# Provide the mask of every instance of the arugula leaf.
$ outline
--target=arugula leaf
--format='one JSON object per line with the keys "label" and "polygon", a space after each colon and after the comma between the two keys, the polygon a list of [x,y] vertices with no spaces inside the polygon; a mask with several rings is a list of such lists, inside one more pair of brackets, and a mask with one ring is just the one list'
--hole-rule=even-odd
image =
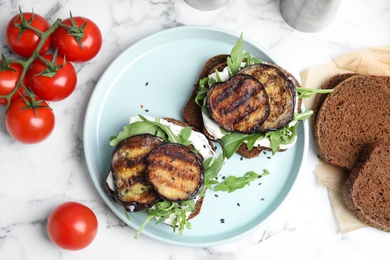
{"label": "arugula leaf", "polygon": [[138,134],[147,133],[161,137],[162,137],[162,135],[159,128],[156,126],[152,124],[150,124],[146,122],[139,121],[133,123],[129,125],[124,126],[122,131],[116,137],[114,136],[110,138],[110,145],[116,147],[119,143],[119,142],[125,139]]}
{"label": "arugula leaf", "polygon": [[211,189],[213,185],[220,183],[216,180],[216,179],[223,165],[224,161],[225,158],[223,153],[220,153],[217,158],[209,157],[211,158],[206,159],[203,163],[205,171],[204,172],[204,185],[201,192],[201,196],[205,196],[205,190],[207,189]]}
{"label": "arugula leaf", "polygon": [[179,142],[180,143],[186,146],[190,145],[191,143],[191,141],[189,139],[192,133],[192,128],[188,126],[187,126],[183,128],[182,128],[178,136]]}
{"label": "arugula leaf", "polygon": [[294,116],[293,123],[295,120],[295,122],[299,120],[302,121],[306,120],[307,119],[313,114],[313,110],[306,110],[303,112],[299,113],[295,113]]}
{"label": "arugula leaf", "polygon": [[254,143],[259,139],[263,138],[264,136],[265,135],[260,133],[248,135],[246,134],[234,132],[228,132],[222,137],[221,142],[225,155],[227,159],[231,158],[236,151],[243,142],[246,141],[248,142],[247,146],[249,150],[253,148]]}
{"label": "arugula leaf", "polygon": [[269,171],[264,169],[263,173],[259,174],[253,171],[246,172],[243,176],[239,177],[237,177],[233,175],[226,178],[221,183],[216,186],[215,185],[214,191],[226,191],[230,193],[242,188],[243,188],[248,185],[255,180],[262,177],[269,175]]}
{"label": "arugula leaf", "polygon": [[205,77],[199,81],[199,86],[197,92],[197,94],[195,98],[195,102],[200,106],[203,106],[203,101],[207,95],[207,93],[209,89],[210,88],[206,87],[206,83],[208,82],[208,77]]}
{"label": "arugula leaf", "polygon": [[298,93],[298,97],[301,98],[308,98],[314,95],[315,94],[324,94],[333,92],[333,89],[312,89],[306,88],[296,87],[296,89]]}
{"label": "arugula leaf", "polygon": [[232,74],[233,75],[237,73],[241,66],[242,61],[244,60],[245,56],[243,52],[243,34],[241,33],[240,37],[236,44],[232,49],[230,55],[227,59],[227,64]]}
{"label": "arugula leaf", "polygon": [[255,57],[252,57],[250,53],[249,52],[245,52],[247,53],[244,53],[245,59],[246,61],[245,66],[247,66],[255,64],[260,64],[264,62],[262,60]]}
{"label": "arugula leaf", "polygon": [[165,141],[171,143],[177,143],[182,144],[188,146],[192,142],[188,139],[191,135],[192,131],[191,127],[184,127],[178,135],[175,135],[170,128],[170,127],[160,123],[146,119],[144,116],[140,115],[139,116],[143,121],[137,121],[130,124],[124,127],[122,131],[116,137],[114,136],[110,138],[110,145],[114,147],[118,145],[120,141],[135,135],[142,134],[149,134],[157,136],[161,138]]}
{"label": "arugula leaf", "polygon": [[195,200],[191,199],[193,200],[189,200],[181,202],[172,202],[164,200],[156,203],[153,207],[146,210],[148,215],[145,220],[139,228],[135,234],[135,238],[138,238],[142,231],[147,225],[151,220],[155,219],[157,220],[156,224],[163,222],[169,218],[173,217],[172,225],[175,233],[177,227],[178,228],[180,237],[182,235],[185,228],[190,228],[191,226],[190,222],[187,219],[187,215],[195,211]]}
{"label": "arugula leaf", "polygon": [[223,165],[225,157],[224,158],[223,153],[220,153],[217,158],[213,159],[215,158],[211,157],[204,161],[203,165],[204,165],[205,170],[204,174],[205,176],[205,180],[208,180],[215,179],[220,171]]}
{"label": "arugula leaf", "polygon": [[173,133],[169,126],[159,123],[160,122],[151,121],[145,118],[144,116],[140,115],[138,116],[145,122],[147,122],[158,127],[162,130],[167,134],[167,141],[171,143],[181,143],[181,138]]}

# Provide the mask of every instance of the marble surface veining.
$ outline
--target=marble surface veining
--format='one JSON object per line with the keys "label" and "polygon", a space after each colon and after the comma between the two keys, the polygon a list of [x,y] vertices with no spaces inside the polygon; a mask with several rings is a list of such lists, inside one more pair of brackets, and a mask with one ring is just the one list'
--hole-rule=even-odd
{"label": "marble surface veining", "polygon": [[[130,45],[148,35],[168,28],[187,25],[208,25],[243,33],[270,51],[282,65],[298,78],[301,70],[330,61],[339,54],[367,47],[390,44],[390,2],[386,0],[358,1],[344,0],[333,23],[324,30],[316,33],[304,33],[294,30],[285,23],[280,14],[278,0],[233,0],[222,8],[212,11],[199,11],[189,6],[182,0],[55,0],[51,1],[25,0],[0,0],[0,53],[12,55],[6,44],[4,35],[7,22],[22,7],[23,11],[34,10],[52,22],[57,18],[67,18],[70,10],[76,16],[85,16],[96,22],[102,31],[104,41],[100,54],[89,62],[75,65],[78,75],[78,84],[74,93],[65,101],[50,104],[56,113],[56,124],[54,132],[45,142],[34,145],[24,145],[14,141],[7,133],[4,121],[4,108],[0,107],[0,260],[36,259],[161,259],[168,260],[181,259],[192,260],[289,259],[389,259],[389,234],[368,228],[342,235],[337,234],[338,227],[329,203],[326,190],[317,183],[313,171],[317,161],[312,139],[305,167],[291,195],[275,216],[260,228],[238,240],[227,244],[204,248],[181,247],[162,243],[144,236],[134,241],[134,231],[118,219],[103,202],[92,183],[87,169],[83,151],[83,123],[87,105],[93,89],[103,72],[118,55]],[[99,223],[99,230],[95,241],[84,250],[72,252],[57,248],[48,239],[45,228],[48,215],[56,205],[69,200],[74,200],[86,204],[96,213]]]}

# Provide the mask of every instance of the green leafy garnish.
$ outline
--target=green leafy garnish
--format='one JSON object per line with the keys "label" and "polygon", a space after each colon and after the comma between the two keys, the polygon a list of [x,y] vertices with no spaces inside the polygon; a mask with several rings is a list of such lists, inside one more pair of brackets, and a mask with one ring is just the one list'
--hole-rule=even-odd
{"label": "green leafy garnish", "polygon": [[253,171],[246,172],[243,176],[239,177],[237,177],[233,175],[226,178],[220,183],[219,184],[215,186],[214,190],[217,191],[225,191],[230,193],[235,191],[238,189],[244,188],[245,186],[250,185],[250,183],[259,178],[269,175],[269,171],[264,169],[263,173],[259,174]]}
{"label": "green leafy garnish", "polygon": [[243,52],[243,35],[241,34],[239,39],[236,43],[236,44],[232,49],[230,55],[227,59],[227,64],[232,74],[233,75],[237,73],[241,66],[242,61],[245,59],[245,55]]}
{"label": "green leafy garnish", "polygon": [[259,139],[263,138],[264,136],[265,135],[260,133],[256,134],[252,134],[250,135],[241,133],[233,132],[226,132],[226,134],[222,137],[221,142],[225,156],[227,159],[231,158],[243,142],[247,141],[247,146],[250,151],[253,147],[254,143]]}
{"label": "green leafy garnish", "polygon": [[192,143],[189,140],[192,131],[191,127],[184,127],[178,135],[175,135],[169,127],[156,121],[149,120],[140,114],[139,116],[143,121],[137,121],[125,126],[121,132],[116,137],[114,136],[110,138],[110,145],[115,147],[120,142],[132,136],[140,134],[149,134],[157,136],[161,138],[165,141],[171,143],[177,143],[182,144],[187,146]]}
{"label": "green leafy garnish", "polygon": [[298,87],[296,87],[296,89],[298,93],[298,97],[301,98],[308,98],[316,94],[324,94],[333,92],[333,89],[313,89]]}
{"label": "green leafy garnish", "polygon": [[179,235],[182,235],[185,228],[190,228],[191,226],[190,222],[187,219],[187,215],[195,211],[195,201],[193,200],[189,200],[181,202],[172,202],[163,200],[157,203],[151,208],[147,209],[147,217],[135,234],[135,238],[138,238],[142,231],[151,220],[155,219],[157,220],[156,224],[163,222],[169,218],[172,218],[172,226],[175,233],[177,227],[179,231]]}
{"label": "green leafy garnish", "polygon": [[203,163],[205,171],[204,174],[204,184],[201,195],[204,196],[204,193],[206,189],[212,189],[212,186],[218,183],[219,183],[216,179],[223,165],[225,157],[224,157],[223,153],[220,153],[216,159],[211,158],[211,157],[204,161]]}
{"label": "green leafy garnish", "polygon": [[195,98],[195,102],[200,106],[202,106],[203,105],[203,101],[207,95],[208,90],[209,90],[206,86],[207,81],[208,83],[208,77],[206,77],[200,80],[198,89],[197,94]]}

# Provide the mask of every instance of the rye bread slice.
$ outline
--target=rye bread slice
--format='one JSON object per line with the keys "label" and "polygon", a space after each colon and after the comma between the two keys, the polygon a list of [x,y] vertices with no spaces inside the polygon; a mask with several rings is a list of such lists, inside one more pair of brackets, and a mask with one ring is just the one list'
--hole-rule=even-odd
{"label": "rye bread slice", "polygon": [[196,105],[195,99],[199,85],[199,81],[204,78],[208,76],[213,69],[220,64],[225,63],[229,55],[225,54],[221,54],[213,57],[208,60],[203,67],[196,82],[193,87],[193,90],[188,100],[185,105],[183,112],[183,117],[186,122],[197,129],[202,130],[203,128],[203,122],[201,109],[197,103]]}
{"label": "rye bread slice", "polygon": [[390,82],[389,77],[375,77],[369,76],[357,75],[344,80],[335,87],[333,92],[327,95],[318,111],[315,125],[313,130],[314,138],[320,158],[330,164],[344,169],[351,170],[357,162],[362,147],[376,140],[390,140]]}
{"label": "rye bread slice", "polygon": [[390,232],[390,143],[380,142],[375,142],[366,146],[362,151],[360,160],[352,170],[349,178],[344,186],[343,195],[345,203],[351,211],[359,220],[368,225],[386,231]]}
{"label": "rye bread slice", "polygon": [[[345,73],[341,74],[337,74],[328,79],[320,88],[323,89],[332,89],[334,88],[343,81],[353,76],[358,75],[359,74],[353,73]],[[326,98],[328,94],[326,93],[322,93],[324,94],[317,94],[314,101],[312,109],[313,110],[313,114],[311,118],[312,125],[314,125],[316,120],[316,116],[322,104]]]}

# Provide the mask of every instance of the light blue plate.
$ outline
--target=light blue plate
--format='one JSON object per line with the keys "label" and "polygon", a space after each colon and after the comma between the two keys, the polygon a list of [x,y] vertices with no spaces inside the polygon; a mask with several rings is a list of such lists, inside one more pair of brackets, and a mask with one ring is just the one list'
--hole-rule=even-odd
{"label": "light blue plate", "polygon": [[[130,116],[142,114],[158,117],[170,117],[182,119],[182,110],[191,92],[204,63],[208,58],[220,54],[228,54],[239,38],[239,34],[215,28],[186,26],[165,30],[147,37],[127,48],[107,69],[97,84],[89,103],[84,124],[84,148],[87,165],[93,182],[101,196],[113,212],[128,225],[137,230],[146,217],[145,213],[130,213],[131,221],[126,218],[123,208],[117,205],[106,193],[104,184],[106,176],[110,169],[110,159],[113,149],[109,144],[109,137],[120,132],[128,122]],[[265,168],[271,173],[241,190],[232,193],[208,191],[200,214],[191,221],[191,230],[185,230],[183,236],[173,233],[172,227],[162,224],[155,225],[152,221],[144,230],[142,234],[167,243],[188,246],[210,246],[228,242],[238,238],[257,228],[270,218],[281,205],[292,189],[302,166],[308,147],[308,127],[306,122],[298,127],[298,141],[294,147],[274,156],[269,153],[250,160],[241,158],[237,155],[228,160],[220,173],[224,176],[234,175],[241,176],[248,171],[262,172]],[[254,56],[267,61],[276,63],[269,53],[253,41],[246,39],[244,34],[244,48]]]}

